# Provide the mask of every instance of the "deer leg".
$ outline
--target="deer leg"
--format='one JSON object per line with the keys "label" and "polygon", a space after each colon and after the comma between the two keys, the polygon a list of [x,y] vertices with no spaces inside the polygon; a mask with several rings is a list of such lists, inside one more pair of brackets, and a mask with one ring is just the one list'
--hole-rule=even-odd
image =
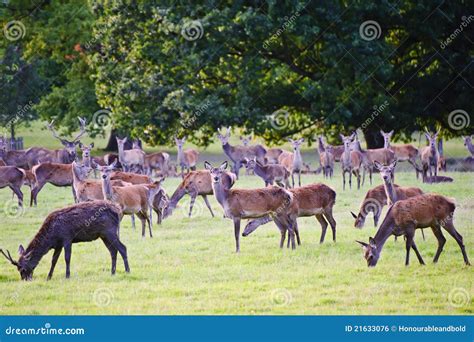
{"label": "deer leg", "polygon": [[145,211],[145,220],[146,220],[148,225],[150,238],[152,238],[153,237],[152,232],[152,222],[151,218],[147,215],[147,211],[145,209],[144,213]]}
{"label": "deer leg", "polygon": [[349,188],[352,189],[351,185],[352,183],[352,169],[350,169],[348,173],[349,173]]}
{"label": "deer leg", "polygon": [[281,235],[280,245],[280,249],[282,249],[283,248],[286,236],[286,228],[285,230],[282,226],[281,228],[277,223],[277,226],[279,226]]}
{"label": "deer leg", "polygon": [[447,220],[449,221],[444,222],[443,226],[454,239],[455,239],[459,246],[461,250],[465,264],[470,265],[467,254],[465,250],[465,247],[463,243],[463,237],[457,231],[454,226],[452,222],[452,220]]}
{"label": "deer leg", "polygon": [[18,198],[18,205],[19,207],[23,207],[23,194],[20,188],[18,187],[10,186],[11,190],[15,193]]}
{"label": "deer leg", "polygon": [[301,186],[301,170],[298,170],[298,184],[300,188]]}
{"label": "deer leg", "polygon": [[74,186],[70,187],[72,188],[72,193],[74,201],[74,203],[78,203],[78,201],[77,196],[75,191]]}
{"label": "deer leg", "polygon": [[189,219],[191,216],[193,207],[197,196],[196,192],[192,191],[194,192],[190,192],[191,199],[190,202],[190,206],[188,215]]}
{"label": "deer leg", "polygon": [[421,265],[425,265],[425,263],[420,253],[417,248],[416,244],[415,243],[413,239],[411,245],[417,257],[419,262]]}
{"label": "deer leg", "polygon": [[321,233],[320,242],[321,245],[324,241],[324,240],[326,233],[328,224],[327,222],[322,215],[323,214],[316,214],[315,216],[319,223],[320,223],[322,229]]}
{"label": "deer leg", "polygon": [[239,174],[241,166],[240,160],[239,162],[236,162],[235,165],[235,170],[236,178],[239,179]]}
{"label": "deer leg", "polygon": [[135,223],[135,216],[133,213],[131,216],[132,226],[132,227],[135,231],[136,228]]}
{"label": "deer leg", "polygon": [[241,219],[239,218],[235,218],[233,219],[234,223],[234,232],[236,247],[236,253],[239,253],[240,251],[240,227]]}
{"label": "deer leg", "polygon": [[324,216],[329,223],[331,227],[332,231],[333,238],[333,242],[336,242],[336,222],[333,216],[332,209],[332,207],[328,207],[330,208],[326,208],[324,215]]}
{"label": "deer leg", "polygon": [[37,182],[31,191],[30,207],[31,206],[32,206],[34,202],[35,207],[36,205],[37,207],[37,196],[40,191],[44,185],[44,183],[38,183]]}
{"label": "deer leg", "polygon": [[438,241],[438,247],[435,256],[433,260],[434,263],[437,263],[440,255],[441,254],[446,241],[446,239],[443,234],[439,225],[434,225],[431,227],[433,232]]}
{"label": "deer leg", "polygon": [[129,263],[128,265],[127,251],[125,245],[122,243],[116,238],[113,241],[122,258],[124,263],[125,270],[128,274],[130,272]]}
{"label": "deer leg", "polygon": [[145,220],[146,215],[144,215],[141,211],[136,213],[141,222],[142,226],[142,238],[145,238],[146,234],[145,235],[146,229],[146,218]]}
{"label": "deer leg", "polygon": [[406,258],[405,265],[407,266],[409,265],[409,261],[410,251],[412,247],[413,240],[414,234],[414,227],[412,226],[406,228],[406,234],[405,232],[406,242]]}
{"label": "deer leg", "polygon": [[378,222],[381,214],[381,210],[377,208],[378,209],[375,209],[373,213],[374,215],[374,227],[376,228],[378,226]]}
{"label": "deer leg", "polygon": [[117,249],[114,243],[112,241],[114,240],[112,240],[107,237],[101,237],[102,240],[109,251],[111,256],[111,274],[114,275],[116,271],[117,251]]}
{"label": "deer leg", "polygon": [[343,190],[345,190],[346,179],[345,178],[345,173],[344,169],[342,173],[343,179]]}
{"label": "deer leg", "polygon": [[300,245],[301,245],[301,242],[299,232],[298,224],[296,219],[295,218],[294,225],[294,229],[296,236],[297,244]]}
{"label": "deer leg", "polygon": [[72,242],[70,242],[64,245],[65,256],[66,270],[66,278],[70,278],[70,263],[72,251]]}
{"label": "deer leg", "polygon": [[54,251],[51,264],[51,267],[47,277],[47,280],[49,280],[52,278],[55,267],[59,257],[61,253],[62,247],[58,247],[60,248],[55,248]]}
{"label": "deer leg", "polygon": [[207,195],[201,195],[204,201],[212,216],[213,217],[215,216],[213,212],[207,197]]}

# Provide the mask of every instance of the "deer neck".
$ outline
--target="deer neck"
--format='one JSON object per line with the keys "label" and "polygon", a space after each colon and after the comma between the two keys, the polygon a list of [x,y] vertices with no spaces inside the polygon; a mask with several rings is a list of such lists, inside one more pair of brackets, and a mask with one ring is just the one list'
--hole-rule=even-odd
{"label": "deer neck", "polygon": [[104,199],[106,199],[110,201],[113,201],[113,189],[111,185],[110,178],[106,177],[108,178],[102,179],[102,188]]}
{"label": "deer neck", "polygon": [[387,198],[387,202],[389,206],[393,205],[397,200],[397,197],[395,189],[392,182],[384,181],[384,187]]}
{"label": "deer neck", "polygon": [[344,145],[344,150],[343,157],[344,165],[350,165],[351,163],[350,150],[349,146]]}
{"label": "deer neck", "polygon": [[47,231],[40,232],[40,233],[36,235],[32,242],[28,246],[25,252],[26,254],[31,253],[29,260],[26,263],[26,265],[29,269],[34,270],[44,255],[47,254],[52,247],[46,235]]}
{"label": "deer neck", "polygon": [[395,223],[393,216],[391,212],[392,208],[389,208],[389,210],[387,213],[374,238],[376,245],[380,252],[387,239],[393,234]]}
{"label": "deer neck", "polygon": [[385,149],[389,149],[391,147],[390,142],[388,139],[384,139],[384,147]]}
{"label": "deer neck", "polygon": [[184,188],[182,184],[179,185],[179,186],[173,194],[171,198],[170,199],[168,207],[171,209],[169,210],[173,210],[176,208],[177,204],[180,200],[186,193],[186,189]]}
{"label": "deer neck", "polygon": [[293,163],[294,167],[300,168],[301,166],[302,168],[302,158],[301,153],[299,147],[298,149],[294,151],[294,156]]}
{"label": "deer neck", "polygon": [[222,145],[224,151],[226,155],[234,161],[233,155],[232,157],[234,151],[234,147],[232,146],[227,142],[226,144]]}
{"label": "deer neck", "polygon": [[82,163],[87,166],[90,167],[91,167],[91,156],[83,158]]}
{"label": "deer neck", "polygon": [[178,164],[182,164],[184,161],[184,156],[183,149],[182,147],[178,147],[177,156],[177,158]]}
{"label": "deer neck", "polygon": [[123,161],[124,151],[124,146],[120,144],[118,144],[118,151],[119,161]]}
{"label": "deer neck", "polygon": [[214,194],[217,200],[221,205],[224,209],[224,211],[227,211],[227,204],[229,192],[222,183],[222,178],[220,182],[212,182],[212,186]]}

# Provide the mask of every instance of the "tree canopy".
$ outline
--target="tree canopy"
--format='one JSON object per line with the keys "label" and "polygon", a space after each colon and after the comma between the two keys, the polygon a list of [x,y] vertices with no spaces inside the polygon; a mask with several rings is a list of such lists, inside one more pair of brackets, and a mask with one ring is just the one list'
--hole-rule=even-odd
{"label": "tree canopy", "polygon": [[39,11],[27,9],[24,1],[11,1],[2,12],[2,22],[17,18],[26,11],[30,13],[24,23],[28,30],[24,38],[14,42],[3,39],[2,45],[21,44],[26,61],[40,61],[40,76],[48,82],[47,92],[41,97],[36,109],[43,118],[55,118],[70,130],[75,128],[77,115],[89,117],[91,130],[97,133],[109,126],[153,144],[172,144],[172,135],[186,135],[200,145],[208,144],[219,127],[226,126],[242,127],[245,131],[262,137],[269,143],[277,143],[290,136],[304,136],[311,140],[317,132],[335,141],[339,133],[361,128],[370,147],[381,145],[378,129],[395,130],[397,139],[403,139],[424,128],[442,128],[445,137],[473,133],[469,122],[473,107],[470,97],[474,82],[474,72],[472,67],[474,18],[466,1],[448,3],[429,0],[388,2],[342,1],[320,2],[303,0],[283,1],[193,1],[192,5],[185,1],[73,1],[51,1],[44,3]]}

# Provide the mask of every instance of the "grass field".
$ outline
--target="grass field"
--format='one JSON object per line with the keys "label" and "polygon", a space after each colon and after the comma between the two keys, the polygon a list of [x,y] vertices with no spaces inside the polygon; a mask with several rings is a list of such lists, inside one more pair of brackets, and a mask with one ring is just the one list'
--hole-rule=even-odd
{"label": "grass field", "polygon": [[[116,276],[110,276],[110,256],[101,241],[73,245],[71,280],[64,279],[65,265],[61,256],[52,281],[46,281],[52,252],[45,256],[34,273],[34,282],[21,282],[17,270],[4,259],[0,260],[0,313],[5,314],[469,314],[474,312],[473,299],[473,268],[464,266],[458,245],[449,237],[438,265],[430,263],[436,249],[436,242],[430,230],[425,231],[426,241],[417,233],[417,244],[427,263],[425,267],[419,266],[412,252],[412,264],[408,267],[404,266],[405,249],[403,239],[387,241],[377,268],[368,269],[362,255],[362,250],[353,240],[360,239],[366,240],[375,234],[370,218],[363,230],[355,230],[348,210],[356,210],[369,185],[360,190],[342,191],[339,173],[328,183],[338,191],[334,215],[338,224],[337,243],[332,243],[329,231],[324,244],[319,245],[320,228],[313,217],[300,219],[302,245],[295,251],[278,249],[279,232],[272,223],[260,228],[250,236],[241,239],[241,254],[235,254],[232,221],[222,218],[222,211],[213,197],[211,203],[217,215],[212,219],[202,200],[197,199],[193,218],[186,218],[188,198],[161,226],[154,226],[155,238],[141,239],[140,229],[132,230],[129,217],[124,218],[121,238],[128,249],[131,273],[125,275],[120,257]],[[73,202],[70,188],[58,188],[48,185],[40,194],[38,208],[28,208],[23,212],[2,213],[0,246],[16,252],[19,244],[28,244],[49,211]],[[455,197],[457,202],[455,222],[457,228],[464,237],[468,255],[474,260],[473,174],[463,173],[451,174],[456,179],[453,184],[419,185],[425,190]],[[249,175],[238,181],[237,187],[253,188],[261,186],[261,180]],[[398,173],[397,184],[416,184],[414,173]],[[0,193],[0,202],[7,208],[13,207],[10,190],[2,189]],[[166,179],[165,188],[170,193],[175,189],[179,179]],[[321,176],[310,175],[304,178],[304,184],[321,180]]]}

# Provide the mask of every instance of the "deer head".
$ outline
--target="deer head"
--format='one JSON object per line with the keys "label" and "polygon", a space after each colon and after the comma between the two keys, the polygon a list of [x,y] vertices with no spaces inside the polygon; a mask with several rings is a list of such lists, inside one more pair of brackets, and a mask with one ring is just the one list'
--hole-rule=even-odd
{"label": "deer head", "polygon": [[294,140],[290,138],[288,140],[291,144],[294,151],[299,151],[301,145],[304,141],[304,138],[301,138],[297,140]]}
{"label": "deer head", "polygon": [[244,146],[248,146],[252,139],[252,136],[250,135],[246,137],[244,136],[240,136],[240,139],[242,143]]}
{"label": "deer head", "polygon": [[126,137],[122,139],[121,139],[118,137],[116,137],[116,139],[119,150],[124,149],[124,145],[127,141],[127,137]]}
{"label": "deer head", "polygon": [[81,149],[82,153],[82,157],[88,159],[86,158],[90,158],[91,155],[90,154],[91,151],[94,146],[94,145],[93,141],[91,144],[87,145],[85,145],[81,143],[79,143],[79,148]]}
{"label": "deer head", "polygon": [[184,137],[181,139],[180,139],[176,137],[175,138],[175,142],[179,150],[181,150],[183,147],[185,143],[186,139],[186,137]]}
{"label": "deer head", "polygon": [[436,145],[438,135],[439,133],[439,129],[436,133],[432,134],[430,132],[426,131],[425,133],[425,137],[426,137],[430,147],[432,150],[436,150],[437,148],[437,143]]}
{"label": "deer head", "polygon": [[50,130],[55,138],[59,140],[64,147],[65,151],[68,153],[68,158],[71,162],[72,161],[76,159],[76,146],[80,143],[79,139],[86,133],[86,120],[82,118],[79,117],[80,125],[80,133],[71,141],[60,137],[53,128],[54,120],[53,120],[48,124],[47,125],[48,130]]}
{"label": "deer head", "polygon": [[223,175],[228,165],[227,161],[223,162],[218,168],[213,168],[211,164],[208,162],[206,160],[204,164],[206,169],[210,172],[212,180],[215,183],[220,183]]}
{"label": "deer head", "polygon": [[394,176],[395,168],[397,164],[397,160],[394,160],[391,164],[387,165],[384,165],[377,161],[374,161],[374,165],[376,168],[380,173],[382,180],[385,182],[391,183],[394,178]]}
{"label": "deer head", "polygon": [[377,263],[380,256],[380,252],[376,245],[376,244],[375,240],[371,237],[369,239],[369,243],[367,243],[360,241],[355,241],[357,242],[362,246],[364,253],[364,257],[367,261],[367,265],[370,267],[374,267]]}
{"label": "deer head", "polygon": [[101,174],[102,179],[106,180],[110,180],[112,173],[115,169],[118,161],[116,158],[113,163],[109,165],[101,166],[97,164],[94,162],[92,162],[93,166],[93,168],[98,169]]}
{"label": "deer head", "polygon": [[466,146],[466,147],[470,145],[472,145],[472,137],[470,136],[463,136],[464,146]]}
{"label": "deer head", "polygon": [[361,210],[357,216],[354,212],[350,212],[352,216],[355,220],[354,227],[359,229],[363,229],[362,228],[365,222],[366,217],[363,214],[363,210]]}
{"label": "deer head", "polygon": [[384,139],[384,145],[387,149],[388,146],[390,146],[390,141],[392,136],[394,132],[394,130],[390,131],[391,132],[386,133],[382,130],[380,130],[380,132]]}
{"label": "deer head", "polygon": [[1,248],[0,251],[4,256],[12,265],[16,266],[20,274],[22,280],[28,281],[32,280],[33,272],[34,268],[29,266],[29,262],[31,257],[32,251],[27,253],[21,244],[18,251],[20,256],[18,261],[14,261],[9,251],[7,249],[6,254]]}
{"label": "deer head", "polygon": [[243,163],[248,170],[253,170],[258,162],[256,158],[257,157],[255,157],[251,159],[245,158],[244,157]]}
{"label": "deer head", "polygon": [[345,136],[342,134],[340,134],[341,139],[343,143],[345,149],[350,149],[352,143],[354,138],[355,138],[356,134],[354,132],[353,134],[349,136]]}
{"label": "deer head", "polygon": [[231,127],[229,126],[226,131],[225,135],[222,135],[219,129],[217,135],[222,144],[223,145],[224,145],[228,144],[230,136],[230,133]]}
{"label": "deer head", "polygon": [[81,181],[85,180],[88,176],[92,169],[92,168],[84,164],[79,163],[75,161],[72,164],[75,176]]}
{"label": "deer head", "polygon": [[139,149],[141,150],[142,148],[138,139],[134,139],[132,143],[132,149]]}

